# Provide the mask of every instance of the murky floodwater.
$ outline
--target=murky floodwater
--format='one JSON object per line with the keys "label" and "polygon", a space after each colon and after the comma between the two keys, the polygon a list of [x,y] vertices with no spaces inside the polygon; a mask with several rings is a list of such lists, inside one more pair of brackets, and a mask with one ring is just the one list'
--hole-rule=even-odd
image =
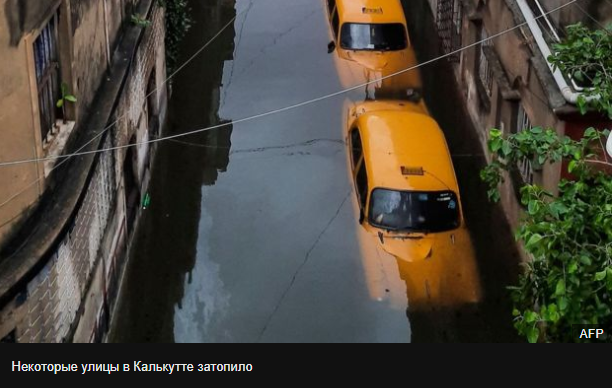
{"label": "murky floodwater", "polygon": [[[110,340],[120,342],[396,342],[419,341],[509,341],[515,339],[503,287],[511,282],[515,263],[514,248],[501,213],[486,204],[484,187],[479,183],[479,149],[458,101],[451,96],[452,81],[447,62],[423,69],[427,104],[446,132],[454,158],[463,197],[466,216],[475,244],[481,281],[467,286],[483,289],[484,300],[478,305],[414,304],[410,285],[432,275],[400,262],[381,251],[375,238],[359,227],[357,206],[350,181],[344,138],[344,121],[348,100],[364,100],[365,92],[357,92],[256,120],[160,144],[151,191],[153,201],[142,220]],[[334,55],[327,55],[328,32],[322,0],[239,0],[235,1],[191,0],[194,23],[182,47],[182,58],[187,59],[236,15],[238,19],[208,49],[174,79],[168,133],[179,133],[261,113],[341,90]],[[422,35],[432,34],[419,13],[425,11],[420,1],[410,1],[410,35],[417,46],[419,60],[431,59],[436,43]],[[460,287],[449,282],[440,287]]]}

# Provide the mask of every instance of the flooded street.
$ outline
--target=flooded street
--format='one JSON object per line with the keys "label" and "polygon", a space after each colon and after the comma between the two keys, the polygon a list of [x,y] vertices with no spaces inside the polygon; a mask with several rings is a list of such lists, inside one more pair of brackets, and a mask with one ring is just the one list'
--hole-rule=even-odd
{"label": "flooded street", "polygon": [[[507,342],[516,340],[505,286],[512,284],[519,259],[502,211],[488,202],[478,174],[484,163],[478,143],[459,97],[456,101],[452,74],[445,60],[422,69],[425,99],[430,111],[446,133],[460,186],[465,215],[476,254],[478,277],[469,284],[445,274],[447,266],[436,268],[398,260],[381,250],[376,239],[358,224],[359,212],[350,175],[345,135],[345,119],[349,102],[364,100],[365,91],[357,91],[273,115],[161,143],[158,147],[151,189],[151,206],[145,211],[134,242],[109,340],[113,342],[405,342],[474,341]],[[173,80],[167,134],[176,134],[249,117],[343,90],[333,54],[327,54],[329,34],[323,0],[194,0],[190,2],[193,25],[181,47],[179,63],[185,61],[236,16],[235,22]],[[426,1],[406,1],[409,30],[419,62],[438,56],[433,25],[425,25]],[[469,304],[449,303],[431,290],[425,303],[420,291],[425,284],[437,283],[442,295],[456,294],[474,287],[482,295],[480,302]]]}

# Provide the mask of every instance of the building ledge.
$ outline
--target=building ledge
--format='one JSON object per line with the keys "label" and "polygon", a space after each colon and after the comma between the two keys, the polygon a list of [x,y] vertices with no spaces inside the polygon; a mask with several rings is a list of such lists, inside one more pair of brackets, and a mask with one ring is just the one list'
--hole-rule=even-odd
{"label": "building ledge", "polygon": [[[69,121],[65,122],[58,120],[54,129],[50,134],[48,141],[43,148],[45,152],[45,158],[56,158],[61,156],[75,127],[75,121]],[[44,162],[44,173],[46,178],[48,178],[59,159],[51,159]]]}

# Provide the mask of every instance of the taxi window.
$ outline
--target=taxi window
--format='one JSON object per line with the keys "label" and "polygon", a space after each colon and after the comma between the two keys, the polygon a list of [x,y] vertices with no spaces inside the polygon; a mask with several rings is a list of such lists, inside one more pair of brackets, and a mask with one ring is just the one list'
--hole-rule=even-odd
{"label": "taxi window", "polygon": [[366,168],[364,160],[360,163],[360,166],[356,176],[356,184],[361,210],[366,208],[368,192],[368,185]]}
{"label": "taxi window", "polygon": [[335,40],[336,40],[339,34],[339,28],[340,22],[339,15],[337,9],[335,9],[333,14],[332,19],[333,28],[335,36]]}
{"label": "taxi window", "polygon": [[403,24],[368,24],[346,23],[342,25],[341,34],[341,40],[340,44],[343,49],[354,50],[391,51],[404,50],[407,46],[406,31]]}
{"label": "taxi window", "polygon": [[332,13],[336,6],[336,0],[328,0],[329,14],[329,15],[332,14]]}
{"label": "taxi window", "polygon": [[451,191],[430,192],[400,191],[381,189],[375,189],[372,194],[369,218],[370,224],[384,229],[421,232],[427,233],[432,232],[441,232],[455,229],[460,226],[460,212],[458,199],[455,193]]}
{"label": "taxi window", "polygon": [[362,145],[359,130],[355,127],[351,132],[351,139],[350,143],[353,167],[354,171],[356,168],[359,160],[362,154]]}

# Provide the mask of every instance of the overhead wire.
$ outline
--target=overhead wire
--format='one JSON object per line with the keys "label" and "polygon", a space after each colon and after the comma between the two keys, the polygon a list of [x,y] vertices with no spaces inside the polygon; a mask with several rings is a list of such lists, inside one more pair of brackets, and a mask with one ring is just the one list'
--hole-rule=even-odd
{"label": "overhead wire", "polygon": [[[67,160],[74,157],[85,156],[94,154],[114,151],[166,141],[212,130],[226,127],[282,113],[343,95],[354,90],[358,90],[430,64],[460,53],[464,51],[495,39],[528,25],[528,21],[519,24],[475,42],[394,73],[348,88],[304,101],[243,118],[225,122],[220,124],[176,134],[124,145],[88,151],[81,151],[88,145],[102,134],[102,133],[82,147],[76,152],[52,157],[36,158],[4,162],[0,162],[0,167],[5,167],[29,163],[37,163],[55,160]],[[571,0],[566,3],[532,19],[536,21],[575,3],[579,0]],[[218,34],[194,55],[190,60],[194,58],[229,26],[241,14],[237,14]],[[42,179],[40,178],[27,188],[0,204],[1,208]],[[163,84],[167,82],[170,78],[187,65],[187,61],[171,76]],[[102,131],[106,131],[119,121],[118,119]]]}
{"label": "overhead wire", "polygon": [[[226,24],[209,40],[180,66],[168,76],[165,79],[161,84],[157,86],[143,98],[146,100],[155,93],[163,86],[167,84],[172,79],[190,63],[196,58],[208,47],[242,14],[249,10],[244,10],[236,15]],[[73,155],[66,155],[58,157],[57,159],[63,159],[52,168],[50,169],[48,174],[60,167],[76,154],[78,154],[95,141],[105,134],[108,130],[112,128],[128,115],[126,113],[121,115],[105,127],[101,129],[99,133],[79,148],[77,150]],[[6,205],[41,181],[45,177],[41,176],[20,191],[10,197],[6,200],[0,203],[0,209]],[[38,162],[53,160],[55,158],[40,158]],[[16,216],[9,221],[9,222],[13,220]]]}

